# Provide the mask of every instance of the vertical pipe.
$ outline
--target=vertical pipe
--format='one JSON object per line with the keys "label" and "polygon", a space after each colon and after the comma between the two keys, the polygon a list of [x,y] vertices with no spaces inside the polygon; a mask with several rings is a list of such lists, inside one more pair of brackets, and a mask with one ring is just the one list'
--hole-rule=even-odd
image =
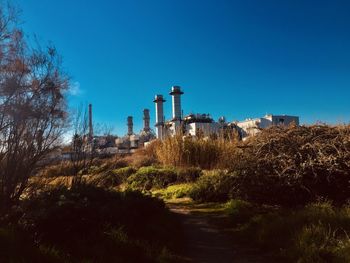
{"label": "vertical pipe", "polygon": [[170,95],[172,95],[172,116],[173,120],[181,120],[182,109],[181,108],[181,95],[184,93],[181,91],[181,87],[177,86],[173,86],[171,90]]}
{"label": "vertical pipe", "polygon": [[89,104],[88,107],[88,112],[89,124],[88,122],[89,128],[89,140],[91,141],[93,138],[93,131],[92,116],[92,104]]}
{"label": "vertical pipe", "polygon": [[127,118],[128,134],[129,136],[133,135],[133,118],[132,116],[128,116]]}
{"label": "vertical pipe", "polygon": [[159,139],[163,139],[164,137],[164,125],[163,108],[163,104],[165,101],[162,95],[156,95],[154,101],[156,109],[156,123],[155,125],[157,133],[157,138]]}
{"label": "vertical pipe", "polygon": [[144,109],[143,114],[144,112],[143,122],[144,120],[144,130],[145,132],[149,132],[150,130],[150,118],[149,109]]}

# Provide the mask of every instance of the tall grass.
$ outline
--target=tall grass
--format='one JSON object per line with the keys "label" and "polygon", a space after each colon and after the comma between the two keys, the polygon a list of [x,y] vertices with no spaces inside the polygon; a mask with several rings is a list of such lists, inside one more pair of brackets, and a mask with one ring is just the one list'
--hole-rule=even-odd
{"label": "tall grass", "polygon": [[310,204],[305,207],[294,210],[278,209],[266,208],[267,211],[258,211],[262,208],[256,208],[244,202],[231,201],[228,205],[229,211],[234,222],[237,224],[235,232],[237,238],[242,242],[246,242],[250,246],[253,244],[267,253],[279,258],[278,262],[322,263],[343,263],[350,262],[350,239],[348,234],[350,233],[350,218],[349,207],[336,208],[328,202],[322,202]]}
{"label": "tall grass", "polygon": [[[329,126],[325,125],[314,125],[310,126],[271,127],[244,141],[229,140],[222,138],[196,138],[184,137],[180,134],[167,138],[155,147],[155,154],[161,164],[179,167],[193,166],[205,169],[222,169],[230,171],[234,175],[229,182],[232,190],[226,191],[226,187],[213,177],[202,180],[201,189],[214,189],[225,190],[227,194],[233,194],[229,197],[244,199],[254,202],[292,206],[313,202],[321,198],[330,200],[339,205],[346,203],[349,198],[350,184],[350,125]],[[222,188],[214,185],[222,185]]]}
{"label": "tall grass", "polygon": [[215,139],[203,138],[197,138],[185,137],[178,133],[173,137],[169,137],[158,144],[155,150],[157,159],[164,165],[187,167],[199,167],[203,169],[211,169],[220,167],[226,159],[227,153],[235,151],[237,142],[234,140],[226,140],[222,138]]}

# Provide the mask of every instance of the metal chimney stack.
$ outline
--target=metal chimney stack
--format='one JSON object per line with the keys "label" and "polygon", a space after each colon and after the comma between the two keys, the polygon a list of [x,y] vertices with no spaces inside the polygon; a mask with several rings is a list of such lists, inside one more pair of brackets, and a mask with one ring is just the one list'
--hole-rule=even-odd
{"label": "metal chimney stack", "polygon": [[89,125],[88,123],[89,127],[89,132],[88,137],[89,135],[89,140],[92,141],[93,137],[93,131],[92,116],[92,104],[89,104],[88,107],[88,111]]}
{"label": "metal chimney stack", "polygon": [[181,120],[181,112],[182,114],[181,107],[181,95],[184,94],[179,86],[173,86],[170,93],[168,94],[172,95],[172,117],[174,121],[179,120],[177,121]]}
{"label": "metal chimney stack", "polygon": [[156,123],[155,125],[158,139],[163,139],[164,137],[164,128],[163,130],[164,124],[164,117],[163,108],[163,104],[165,101],[162,95],[156,95],[154,100],[153,102],[155,103],[156,107]]}
{"label": "metal chimney stack", "polygon": [[146,132],[149,132],[150,130],[150,114],[149,109],[144,109],[143,113],[144,115],[143,119],[144,123],[144,129],[142,129]]}
{"label": "metal chimney stack", "polygon": [[132,116],[128,116],[127,118],[128,134],[130,136],[134,134],[133,131],[133,118]]}

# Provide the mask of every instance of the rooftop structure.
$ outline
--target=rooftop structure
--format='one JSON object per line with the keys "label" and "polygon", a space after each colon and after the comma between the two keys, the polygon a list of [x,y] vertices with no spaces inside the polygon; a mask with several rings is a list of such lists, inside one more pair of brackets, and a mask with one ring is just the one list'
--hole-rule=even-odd
{"label": "rooftop structure", "polygon": [[299,117],[295,116],[285,115],[276,115],[268,114],[263,117],[259,118],[255,118],[253,119],[249,118],[243,121],[235,122],[238,127],[239,127],[239,131],[243,139],[247,137],[256,135],[262,129],[264,129],[270,127],[274,125],[278,125],[287,126],[292,124],[297,125],[299,125]]}

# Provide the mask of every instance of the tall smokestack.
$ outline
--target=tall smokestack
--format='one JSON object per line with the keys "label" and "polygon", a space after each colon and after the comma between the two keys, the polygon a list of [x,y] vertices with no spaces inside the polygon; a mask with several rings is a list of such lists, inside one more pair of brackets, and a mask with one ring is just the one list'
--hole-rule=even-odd
{"label": "tall smokestack", "polygon": [[155,103],[156,107],[156,123],[155,125],[157,133],[157,138],[159,139],[163,139],[164,137],[164,128],[163,130],[164,124],[163,105],[163,104],[165,101],[162,95],[156,95],[154,100],[153,102]]}
{"label": "tall smokestack", "polygon": [[172,116],[173,120],[181,120],[181,112],[182,114],[181,107],[181,95],[184,94],[179,86],[173,86],[171,90],[170,95],[172,95]]}
{"label": "tall smokestack", "polygon": [[88,123],[89,127],[89,140],[92,140],[93,138],[93,131],[92,116],[92,104],[89,104],[88,107],[88,111],[89,125]]}
{"label": "tall smokestack", "polygon": [[144,115],[143,119],[144,123],[144,128],[142,129],[146,132],[149,132],[150,130],[150,116],[149,109],[144,109],[143,113]]}
{"label": "tall smokestack", "polygon": [[127,118],[128,134],[129,136],[133,135],[133,118],[132,116],[128,116]]}

